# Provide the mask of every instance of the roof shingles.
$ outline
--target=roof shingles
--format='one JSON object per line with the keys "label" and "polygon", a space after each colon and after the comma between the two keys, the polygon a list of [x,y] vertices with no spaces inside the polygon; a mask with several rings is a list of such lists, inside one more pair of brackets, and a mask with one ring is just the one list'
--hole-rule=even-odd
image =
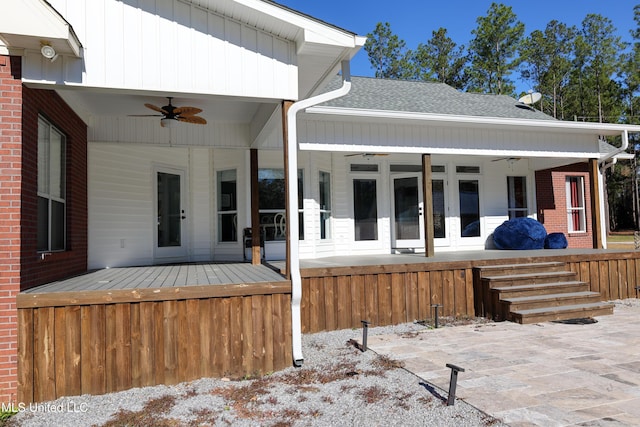
{"label": "roof shingles", "polygon": [[[554,118],[532,108],[525,106],[509,96],[461,92],[443,83],[384,79],[360,77],[352,77],[352,89],[346,96],[325,103],[320,105],[334,107],[434,114],[541,120],[555,120]],[[329,84],[328,90],[338,88],[341,79],[336,79]]]}

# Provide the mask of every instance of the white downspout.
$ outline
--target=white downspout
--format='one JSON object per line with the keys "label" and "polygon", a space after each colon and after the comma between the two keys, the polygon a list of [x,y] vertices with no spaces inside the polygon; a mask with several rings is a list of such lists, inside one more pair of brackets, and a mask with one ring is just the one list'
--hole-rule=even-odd
{"label": "white downspout", "polygon": [[298,167],[297,156],[298,152],[297,133],[297,124],[296,117],[298,112],[314,105],[344,96],[351,90],[350,63],[347,59],[341,62],[343,84],[339,89],[296,102],[291,105],[287,113],[288,151],[288,167],[286,171],[288,180],[289,212],[290,268],[290,273],[292,288],[291,312],[292,316],[292,345],[294,366],[301,366],[304,360],[302,351],[301,314],[300,306],[302,293],[299,257],[298,185],[297,171]]}
{"label": "white downspout", "polygon": [[[599,196],[601,201],[600,206],[600,218],[609,218],[605,211],[605,199],[606,195],[604,192],[604,178],[606,171],[617,163],[617,159],[615,156],[627,150],[629,144],[628,131],[624,130],[621,135],[622,141],[621,147],[607,155],[598,161],[599,165],[599,186],[600,192]],[[601,240],[603,243],[603,248],[607,250],[607,232],[608,226],[601,226]],[[612,160],[607,163],[610,158]]]}

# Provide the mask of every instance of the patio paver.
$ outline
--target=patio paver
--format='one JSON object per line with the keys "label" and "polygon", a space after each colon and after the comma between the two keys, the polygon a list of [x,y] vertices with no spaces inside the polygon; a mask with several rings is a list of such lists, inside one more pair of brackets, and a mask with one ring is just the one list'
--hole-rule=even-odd
{"label": "patio paver", "polygon": [[640,327],[638,323],[640,307],[616,305],[613,316],[597,317],[598,322],[591,324],[570,324],[553,322],[524,325],[507,322],[448,327],[425,331],[415,336],[390,335],[372,336],[368,338],[368,348],[404,362],[406,368],[430,384],[442,390],[445,397],[449,387],[450,371],[445,365],[450,362],[466,369],[458,375],[457,397],[512,426],[640,425]]}

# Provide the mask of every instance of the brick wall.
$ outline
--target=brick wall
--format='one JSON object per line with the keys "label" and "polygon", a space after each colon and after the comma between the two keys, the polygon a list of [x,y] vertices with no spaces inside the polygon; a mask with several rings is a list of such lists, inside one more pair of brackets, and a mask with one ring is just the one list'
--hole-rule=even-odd
{"label": "brick wall", "polygon": [[[17,387],[17,311],[14,299],[20,290],[86,271],[87,259],[87,190],[86,186],[87,168],[87,151],[86,126],[54,91],[29,89],[21,84],[21,57],[0,56],[0,402],[7,403],[15,399]],[[67,137],[67,251],[53,254],[42,260],[36,249],[37,241],[37,126],[38,114],[42,114],[62,131]]]}
{"label": "brick wall", "polygon": [[0,402],[9,402],[15,399],[17,387],[17,314],[15,298],[20,289],[20,275],[21,271],[20,256],[21,204],[22,176],[22,147],[21,143],[22,115],[21,102],[22,92],[20,58],[4,56],[0,56]]}
{"label": "brick wall", "polygon": [[[569,248],[593,248],[593,241],[591,211],[590,177],[587,163],[578,163],[558,168],[536,171],[536,195],[538,214],[538,219],[545,227],[548,233],[563,232],[567,238]],[[584,180],[586,219],[586,232],[569,234],[567,218],[566,180],[567,176],[582,176]]]}
{"label": "brick wall", "polygon": [[[24,172],[23,185],[22,254],[21,290],[87,271],[87,127],[82,121],[53,90],[37,90],[23,87],[23,166]],[[67,250],[63,252],[54,252],[42,259],[37,251],[37,132],[39,114],[43,116],[66,136],[66,151],[67,173],[66,178],[67,242]]]}

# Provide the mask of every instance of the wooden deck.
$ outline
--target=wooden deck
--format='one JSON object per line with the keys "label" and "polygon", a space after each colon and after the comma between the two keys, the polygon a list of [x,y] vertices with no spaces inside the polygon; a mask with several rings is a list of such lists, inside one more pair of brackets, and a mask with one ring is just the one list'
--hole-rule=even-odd
{"label": "wooden deck", "polygon": [[[156,384],[173,384],[202,377],[255,375],[291,366],[291,283],[269,267],[239,264],[193,264],[105,269],[24,291],[17,296],[19,402],[37,402],[86,393],[97,394]],[[442,253],[430,258],[415,254],[325,258],[302,261],[302,329],[305,333],[359,327],[364,319],[376,326],[431,319],[434,303],[441,306],[441,316],[483,316],[483,298],[476,279],[478,266],[518,264],[553,260],[563,262],[605,300],[637,297],[636,287],[640,282],[640,252],[619,250],[543,250],[539,251],[493,251]]]}
{"label": "wooden deck", "polygon": [[37,402],[86,393],[99,394],[157,384],[172,384],[204,377],[257,375],[291,366],[291,283],[268,267],[243,263],[225,264],[208,263],[104,269],[24,291],[17,296],[18,316],[18,401],[23,402]]}
{"label": "wooden deck", "polygon": [[103,269],[36,287],[22,292],[17,297],[18,308],[109,303],[176,300],[190,298],[203,298],[251,295],[262,295],[276,293],[290,293],[291,286],[289,281],[276,271],[264,265],[252,265],[248,263],[190,263],[185,264],[127,267]]}
{"label": "wooden deck", "polygon": [[265,265],[253,265],[249,263],[189,263],[185,264],[111,268],[98,270],[74,277],[47,284],[24,291],[24,293],[35,293],[102,290],[159,288],[207,285],[242,284],[266,282],[277,282],[285,280],[282,275]]}

